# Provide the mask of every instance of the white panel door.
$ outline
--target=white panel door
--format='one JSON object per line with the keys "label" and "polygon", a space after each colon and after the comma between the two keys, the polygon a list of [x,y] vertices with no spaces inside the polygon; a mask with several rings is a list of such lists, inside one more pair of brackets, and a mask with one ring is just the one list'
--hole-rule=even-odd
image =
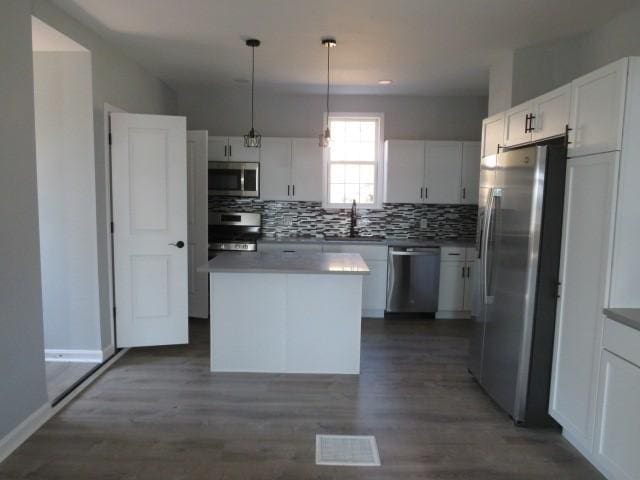
{"label": "white panel door", "polygon": [[529,116],[533,114],[533,106],[532,102],[527,102],[512,108],[506,112],[505,116],[504,139],[504,146],[512,146],[531,142],[532,136],[530,126]]}
{"label": "white panel door", "polygon": [[112,139],[112,181],[114,234],[114,278],[115,288],[117,347],[145,346],[188,343],[188,255],[185,243],[187,239],[187,192],[186,117],[113,113],[111,117]]}
{"label": "white panel door", "polygon": [[502,112],[487,118],[482,123],[482,150],[481,154],[483,158],[490,155],[497,155],[498,146],[503,145],[504,139],[505,113]]}
{"label": "white panel door", "polygon": [[302,201],[313,201],[322,202],[323,157],[323,149],[319,147],[317,138],[308,139],[306,138],[296,138],[292,140],[292,196],[293,200]]}
{"label": "white panel door", "polygon": [[463,262],[451,262],[443,261],[440,265],[440,279],[439,288],[438,311],[462,311],[464,308],[464,292],[466,273],[466,264]]}
{"label": "white panel door", "polygon": [[463,145],[461,182],[461,198],[460,200],[462,204],[478,204],[479,186],[479,179],[481,156],[481,147],[480,142],[464,142]]}
{"label": "white panel door", "polygon": [[621,149],[622,133],[628,64],[628,59],[624,58],[577,79],[571,83],[571,113],[569,125],[571,129],[569,137],[569,156],[572,157],[606,152]]}
{"label": "white panel door", "polygon": [[207,131],[188,131],[187,136],[187,174],[188,224],[189,294],[189,317],[208,318],[209,314],[209,301],[208,274],[204,272],[198,272],[197,268],[207,262],[208,256],[208,224],[207,159],[208,135]]}
{"label": "white panel door", "polygon": [[640,368],[603,349],[601,364],[601,378],[599,383],[597,424],[594,451],[596,460],[611,474],[610,478],[624,480],[636,480],[640,478],[640,455],[638,455],[638,443],[640,432],[640,379]]}
{"label": "white panel door", "polygon": [[264,200],[289,200],[291,197],[291,140],[287,138],[263,138],[260,156],[260,198]]}
{"label": "white panel door", "polygon": [[424,155],[425,141],[387,140],[385,144],[385,202],[392,203],[422,203],[424,196]]}
{"label": "white panel door", "polygon": [[426,203],[435,204],[456,204],[460,203],[462,160],[462,142],[426,142],[425,152],[426,164],[425,199]]}
{"label": "white panel door", "polygon": [[569,122],[571,94],[571,85],[567,84],[535,99],[533,102],[535,106],[534,118],[532,124],[533,129],[532,136],[532,141],[539,141],[543,139],[563,135],[565,134],[565,129]]}
{"label": "white panel door", "polygon": [[221,137],[209,136],[208,139],[208,161],[225,161],[229,160],[228,155],[228,137]]}
{"label": "white panel door", "polygon": [[598,356],[602,339],[603,309],[607,304],[611,259],[612,231],[618,173],[618,153],[605,154],[569,159],[567,167],[560,274],[561,289],[557,310],[553,365],[549,412],[586,449],[591,449],[595,414],[595,403],[599,361]]}
{"label": "white panel door", "polygon": [[234,162],[259,162],[260,158],[260,149],[253,147],[244,147],[244,137],[229,137],[228,150],[227,159]]}

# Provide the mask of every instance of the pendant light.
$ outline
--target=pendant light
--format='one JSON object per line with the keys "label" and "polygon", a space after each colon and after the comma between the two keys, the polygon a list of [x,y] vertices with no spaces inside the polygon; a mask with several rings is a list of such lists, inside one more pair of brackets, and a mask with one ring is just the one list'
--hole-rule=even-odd
{"label": "pendant light", "polygon": [[329,111],[330,83],[330,50],[337,45],[335,38],[323,38],[321,44],[327,48],[327,79],[326,102],[326,119],[323,132],[319,136],[319,147],[325,148],[330,145],[331,135],[329,125]]}
{"label": "pendant light", "polygon": [[246,147],[261,148],[261,134],[255,131],[254,126],[254,102],[255,96],[254,91],[255,57],[255,48],[259,46],[261,42],[257,39],[249,39],[245,42],[247,46],[251,47],[252,51],[252,62],[251,85],[251,128],[248,134],[244,135],[244,146]]}

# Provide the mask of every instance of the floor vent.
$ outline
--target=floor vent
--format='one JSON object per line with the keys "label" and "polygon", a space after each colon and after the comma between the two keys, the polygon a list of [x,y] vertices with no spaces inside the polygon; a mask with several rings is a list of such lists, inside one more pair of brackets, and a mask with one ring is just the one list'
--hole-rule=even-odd
{"label": "floor vent", "polygon": [[380,466],[381,464],[375,436],[320,435],[316,435],[316,465],[361,466]]}

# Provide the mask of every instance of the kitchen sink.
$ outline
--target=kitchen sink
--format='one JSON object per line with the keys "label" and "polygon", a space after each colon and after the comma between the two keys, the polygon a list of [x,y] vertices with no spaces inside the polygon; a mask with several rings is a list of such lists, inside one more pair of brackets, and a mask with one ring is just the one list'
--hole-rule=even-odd
{"label": "kitchen sink", "polygon": [[385,239],[385,237],[379,236],[325,236],[325,240],[329,242],[347,242],[351,241],[356,242],[360,241],[375,242],[383,242]]}

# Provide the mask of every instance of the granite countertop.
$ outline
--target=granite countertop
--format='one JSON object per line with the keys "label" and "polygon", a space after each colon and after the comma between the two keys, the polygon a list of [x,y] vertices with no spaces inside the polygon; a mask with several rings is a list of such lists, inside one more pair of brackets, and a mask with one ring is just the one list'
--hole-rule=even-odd
{"label": "granite countertop", "polygon": [[205,265],[198,268],[198,272],[259,273],[319,274],[336,274],[367,275],[370,271],[367,265],[359,254],[345,253],[324,253],[302,252],[293,253],[273,252],[224,252],[217,255]]}
{"label": "granite countertop", "polygon": [[448,246],[471,247],[475,246],[475,240],[430,240],[398,238],[369,239],[362,237],[356,239],[334,240],[327,240],[321,237],[293,237],[261,238],[257,243],[270,244],[287,243],[326,244],[331,244],[342,245],[346,244],[361,245],[377,245],[403,247],[444,247]]}
{"label": "granite countertop", "polygon": [[604,309],[603,311],[606,316],[611,319],[618,322],[623,324],[629,327],[640,331],[640,308],[613,308],[609,309]]}

